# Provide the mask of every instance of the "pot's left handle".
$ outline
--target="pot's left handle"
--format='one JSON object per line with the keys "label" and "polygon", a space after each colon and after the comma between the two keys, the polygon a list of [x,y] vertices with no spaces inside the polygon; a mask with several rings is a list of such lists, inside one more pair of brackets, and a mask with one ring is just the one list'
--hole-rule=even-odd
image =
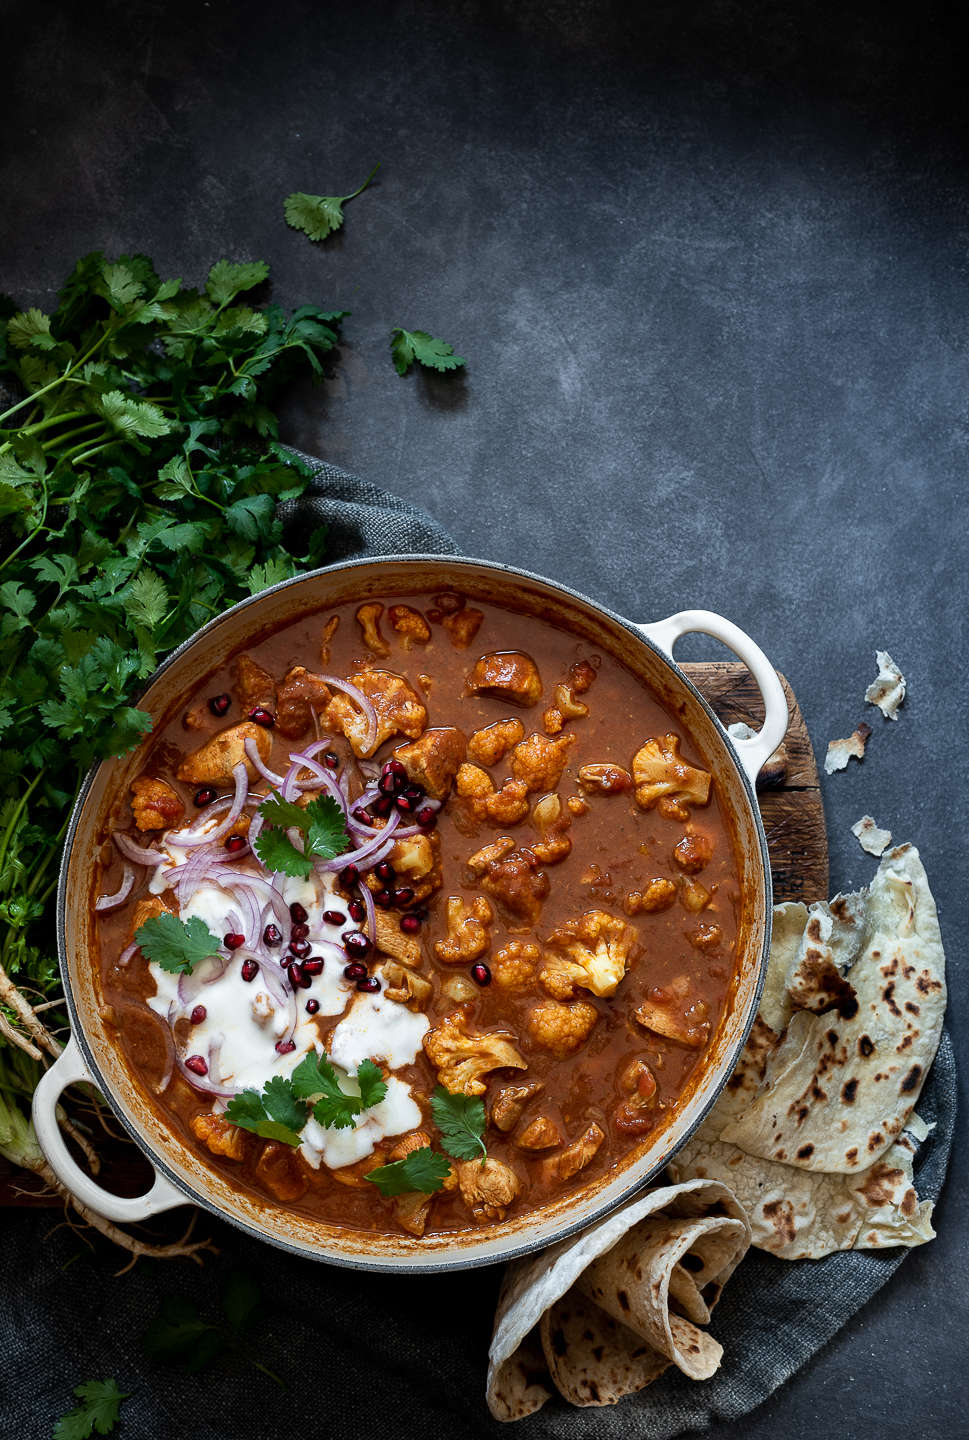
{"label": "pot's left handle", "polygon": [[32,1117],[36,1134],[46,1159],[61,1181],[83,1204],[109,1220],[122,1223],[141,1222],[152,1215],[190,1202],[187,1196],[156,1170],[155,1183],[146,1194],[133,1198],[119,1197],[103,1189],[76,1164],[65,1143],[56,1118],[56,1108],[62,1091],[71,1083],[84,1081],[97,1087],[98,1082],[91,1073],[73,1037],[63,1053],[41,1079],[34,1094]]}

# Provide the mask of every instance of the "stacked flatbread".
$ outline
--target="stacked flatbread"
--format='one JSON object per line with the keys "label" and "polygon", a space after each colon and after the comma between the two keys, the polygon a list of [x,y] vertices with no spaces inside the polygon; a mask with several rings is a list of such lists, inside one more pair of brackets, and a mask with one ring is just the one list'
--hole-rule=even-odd
{"label": "stacked flatbread", "polygon": [[902,844],[885,855],[870,889],[815,905],[786,904],[775,909],[770,965],[760,1011],[738,1066],[707,1119],[669,1167],[674,1179],[715,1178],[730,1186],[750,1216],[754,1245],[787,1259],[817,1258],[837,1250],[919,1245],[933,1238],[930,1202],[919,1202],[912,1183],[912,1159],[928,1130],[913,1110],[939,1042],[946,1000],[944,956],[936,909],[916,848]]}

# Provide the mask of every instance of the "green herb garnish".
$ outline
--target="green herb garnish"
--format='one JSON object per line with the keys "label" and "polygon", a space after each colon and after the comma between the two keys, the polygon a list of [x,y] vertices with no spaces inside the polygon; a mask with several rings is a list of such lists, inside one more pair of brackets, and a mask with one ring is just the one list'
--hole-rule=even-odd
{"label": "green herb garnish", "polygon": [[[273,794],[259,806],[259,814],[267,824],[255,841],[255,851],[267,870],[293,877],[307,877],[313,870],[312,858],[332,859],[344,851],[350,844],[343,811],[331,795],[316,799],[304,808]],[[303,838],[303,851],[299,850],[284,831],[294,827],[299,829]]]}
{"label": "green herb garnish", "polygon": [[480,1154],[482,1161],[487,1158],[487,1150],[482,1137],[488,1124],[484,1104],[479,1098],[462,1094],[452,1094],[438,1084],[430,1100],[432,1116],[441,1133],[443,1149],[457,1160],[472,1160]]}
{"label": "green herb garnish", "polygon": [[454,354],[453,348],[449,343],[420,330],[411,332],[396,326],[391,333],[390,349],[398,375],[404,376],[414,362],[443,372],[455,369],[466,364],[466,359]]}
{"label": "green herb garnish", "polygon": [[98,1381],[90,1381],[76,1387],[73,1392],[83,1402],[58,1420],[53,1433],[53,1440],[87,1440],[95,1431],[100,1435],[109,1435],[118,1419],[120,1403],[135,1392],[121,1392],[114,1378]]}
{"label": "green herb garnish", "polygon": [[188,1373],[198,1371],[223,1350],[235,1350],[285,1390],[284,1382],[265,1366],[248,1354],[242,1344],[246,1334],[262,1317],[263,1310],[261,1289],[254,1277],[238,1269],[231,1273],[221,1297],[221,1305],[228,1324],[211,1324],[202,1320],[192,1303],[176,1295],[168,1295],[162,1300],[157,1317],[151,1323],[142,1338],[143,1348],[151,1360],[164,1363],[179,1362]]}
{"label": "green herb garnish", "polygon": [[391,1197],[410,1192],[433,1194],[442,1188],[450,1172],[450,1164],[444,1156],[426,1146],[409,1153],[403,1160],[373,1169],[366,1174],[365,1178],[376,1185],[383,1197]]}
{"label": "green herb garnish", "polygon": [[327,197],[295,192],[284,200],[284,212],[287,223],[293,228],[307,234],[312,241],[321,241],[344,224],[343,205],[366,190],[380,166],[379,162],[362,185],[351,194],[337,197]]}
{"label": "green herb garnish", "polygon": [[294,1093],[313,1103],[313,1116],[323,1128],[352,1129],[356,1116],[380,1103],[387,1095],[387,1086],[379,1067],[369,1060],[364,1060],[359,1066],[356,1078],[360,1088],[360,1097],[348,1095],[340,1088],[336,1072],[324,1053],[318,1057],[313,1053],[307,1055],[293,1073],[292,1082]]}
{"label": "green herb garnish", "polygon": [[230,1100],[225,1113],[229,1121],[264,1138],[278,1141],[297,1148],[302,1143],[299,1133],[309,1118],[309,1108],[296,1097],[291,1081],[277,1075],[267,1082],[261,1095],[253,1089],[246,1089]]}
{"label": "green herb garnish", "polygon": [[134,938],[145,956],[169,973],[191,975],[195,966],[205,959],[216,954],[221,944],[220,940],[210,932],[204,922],[195,915],[185,923],[168,911],[156,917],[151,917],[135,931]]}

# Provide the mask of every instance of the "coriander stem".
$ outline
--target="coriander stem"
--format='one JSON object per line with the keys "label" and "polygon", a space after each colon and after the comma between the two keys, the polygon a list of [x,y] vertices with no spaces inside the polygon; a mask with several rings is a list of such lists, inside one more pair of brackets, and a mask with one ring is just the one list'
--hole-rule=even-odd
{"label": "coriander stem", "polygon": [[46,767],[41,767],[34,779],[28,786],[15,809],[0,840],[0,871],[2,871],[4,861],[11,837],[19,821],[31,794],[42,778]]}
{"label": "coriander stem", "polygon": [[61,375],[52,380],[45,386],[33,392],[23,400],[11,407],[0,416],[0,425],[3,425],[7,418],[15,413],[26,405],[35,403],[38,397],[68,381],[80,367],[86,363],[115,331],[118,327],[109,322],[108,326],[100,338],[85,355],[78,360]]}
{"label": "coriander stem", "polygon": [[341,198],[344,203],[350,199],[359,195],[369,184],[380,167],[382,162],[379,162],[370,173],[367,178],[359,188],[350,195]]}

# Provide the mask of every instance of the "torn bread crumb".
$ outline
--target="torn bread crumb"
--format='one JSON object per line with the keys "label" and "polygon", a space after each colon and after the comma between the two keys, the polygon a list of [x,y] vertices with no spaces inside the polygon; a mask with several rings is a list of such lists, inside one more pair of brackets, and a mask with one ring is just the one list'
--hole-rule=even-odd
{"label": "torn bread crumb", "polygon": [[836,771],[843,770],[852,756],[860,761],[864,756],[866,741],[872,733],[871,727],[862,721],[850,737],[829,742],[824,764],[825,773],[830,775]]}
{"label": "torn bread crumb", "polygon": [[876,705],[887,719],[897,720],[897,713],[906,693],[906,680],[889,654],[883,651],[876,651],[876,659],[879,669],[878,678],[865,690],[865,699],[868,703]]}
{"label": "torn bread crumb", "polygon": [[891,832],[879,828],[871,816],[866,815],[850,828],[865,851],[873,856],[880,857],[892,840]]}

